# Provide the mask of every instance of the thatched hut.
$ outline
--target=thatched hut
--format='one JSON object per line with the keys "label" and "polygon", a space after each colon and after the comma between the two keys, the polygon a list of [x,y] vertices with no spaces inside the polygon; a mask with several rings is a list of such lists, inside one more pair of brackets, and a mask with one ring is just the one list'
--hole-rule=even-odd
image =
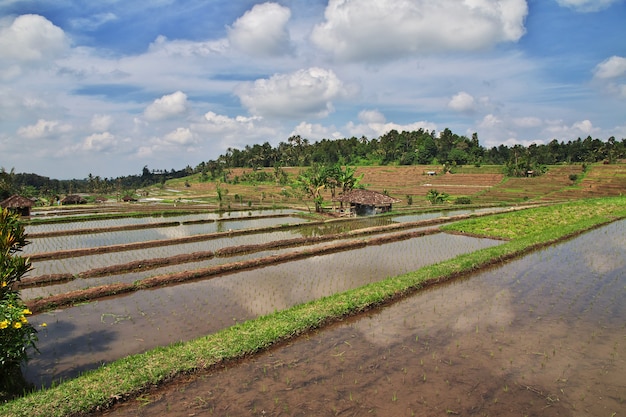
{"label": "thatched hut", "polygon": [[0,207],[9,209],[9,210],[17,213],[21,216],[26,217],[30,216],[30,210],[33,205],[33,201],[27,198],[18,195],[14,195],[0,202]]}
{"label": "thatched hut", "polygon": [[85,204],[86,200],[82,197],[79,195],[74,194],[72,195],[68,195],[60,201],[62,205],[68,205]]}
{"label": "thatched hut", "polygon": [[[391,211],[393,203],[399,202],[400,200],[378,192],[364,189],[356,189],[341,195],[332,200],[344,204],[343,211],[343,215],[370,215],[388,212]],[[345,204],[349,204],[346,208]]]}

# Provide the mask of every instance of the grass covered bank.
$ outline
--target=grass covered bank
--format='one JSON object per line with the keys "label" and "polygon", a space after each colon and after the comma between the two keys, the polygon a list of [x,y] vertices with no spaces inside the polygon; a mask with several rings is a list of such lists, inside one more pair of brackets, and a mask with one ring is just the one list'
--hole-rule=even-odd
{"label": "grass covered bank", "polygon": [[396,277],[298,306],[238,325],[190,342],[157,349],[144,354],[128,357],[47,390],[43,390],[0,406],[0,416],[66,416],[84,413],[146,389],[153,385],[161,383],[179,374],[209,367],[222,361],[247,355],[332,320],[356,313],[409,293],[430,283],[445,280],[505,259],[521,255],[533,249],[571,236],[597,226],[626,216],[626,197],[580,201],[549,207],[541,207],[460,222],[446,227],[446,229],[487,236],[506,237],[512,240],[502,245],[482,250]]}

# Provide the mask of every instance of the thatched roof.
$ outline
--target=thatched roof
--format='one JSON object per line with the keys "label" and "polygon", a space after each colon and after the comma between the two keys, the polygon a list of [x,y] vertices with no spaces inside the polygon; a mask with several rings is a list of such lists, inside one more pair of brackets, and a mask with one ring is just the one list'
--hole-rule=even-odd
{"label": "thatched roof", "polygon": [[387,195],[374,191],[362,189],[356,189],[337,197],[332,201],[355,204],[374,206],[387,206],[401,201],[401,200],[393,198]]}
{"label": "thatched roof", "polygon": [[7,208],[18,208],[31,207],[34,205],[33,201],[27,198],[18,195],[14,195],[0,202],[0,207]]}
{"label": "thatched roof", "polygon": [[82,204],[87,203],[85,199],[79,195],[69,195],[67,196],[61,200],[61,204]]}

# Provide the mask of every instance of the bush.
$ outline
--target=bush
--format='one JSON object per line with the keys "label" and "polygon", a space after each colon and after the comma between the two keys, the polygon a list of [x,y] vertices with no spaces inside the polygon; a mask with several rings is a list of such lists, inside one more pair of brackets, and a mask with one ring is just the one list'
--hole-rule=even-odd
{"label": "bush", "polygon": [[427,196],[427,200],[432,204],[442,204],[446,202],[448,200],[449,196],[446,192],[441,192],[441,193],[434,189],[432,189],[428,191]]}
{"label": "bush", "polygon": [[569,177],[570,181],[575,182],[577,181],[578,177],[578,175],[576,174],[570,174]]}
{"label": "bush", "polygon": [[460,204],[467,205],[471,204],[471,199],[468,197],[458,197],[455,201],[454,203],[456,204]]}
{"label": "bush", "polygon": [[10,397],[22,392],[28,387],[21,373],[21,364],[28,360],[28,351],[30,347],[36,350],[35,342],[37,341],[36,330],[28,321],[26,316],[32,313],[24,305],[16,288],[21,279],[30,269],[31,265],[29,260],[17,255],[28,242],[25,239],[24,226],[20,224],[18,215],[3,209],[0,213],[0,397]]}

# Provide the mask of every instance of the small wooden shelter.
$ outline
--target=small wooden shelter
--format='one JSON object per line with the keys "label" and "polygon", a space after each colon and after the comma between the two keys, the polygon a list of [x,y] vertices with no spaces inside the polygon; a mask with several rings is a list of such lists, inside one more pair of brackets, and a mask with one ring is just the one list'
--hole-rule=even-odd
{"label": "small wooden shelter", "polygon": [[81,196],[76,194],[71,194],[73,195],[68,195],[59,202],[63,205],[67,205],[84,204],[86,203],[86,200],[82,197]]}
{"label": "small wooden shelter", "polygon": [[9,210],[17,213],[21,216],[26,217],[30,216],[30,210],[33,205],[33,201],[27,198],[18,195],[14,195],[0,202],[0,207],[9,209]]}
{"label": "small wooden shelter", "polygon": [[[339,202],[344,204],[342,215],[354,216],[359,215],[370,215],[388,212],[391,211],[393,203],[399,202],[400,200],[379,192],[363,189],[354,189],[347,193],[336,197],[333,201]],[[344,206],[348,203],[348,207]]]}

